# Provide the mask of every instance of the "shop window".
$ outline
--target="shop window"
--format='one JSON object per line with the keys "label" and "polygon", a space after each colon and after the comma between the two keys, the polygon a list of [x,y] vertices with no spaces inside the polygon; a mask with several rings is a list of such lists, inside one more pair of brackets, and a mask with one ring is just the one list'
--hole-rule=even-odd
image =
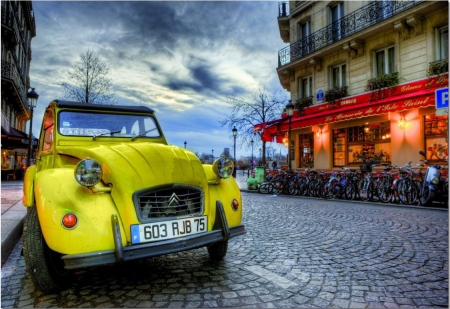
{"label": "shop window", "polygon": [[300,134],[299,137],[300,143],[299,141],[300,152],[299,150],[300,155],[300,159],[299,166],[302,167],[313,167],[314,165],[314,146],[313,142],[314,140],[313,133],[309,133],[311,134]]}
{"label": "shop window", "polygon": [[380,163],[384,162],[389,164],[391,160],[390,125],[389,120],[388,122],[374,123],[366,123],[365,125],[333,130],[333,166],[343,166],[363,163],[364,159],[368,159],[376,163]]}
{"label": "shop window", "polygon": [[386,74],[390,74],[396,72],[395,65],[395,48],[393,47],[387,47],[389,48],[382,49],[375,52],[375,57],[374,61],[375,65],[375,77],[378,77]]}
{"label": "shop window", "polygon": [[426,156],[427,160],[434,161],[444,161],[448,160],[448,115],[442,116],[437,116],[433,114],[425,116],[425,140]]}
{"label": "shop window", "polygon": [[346,164],[346,129],[335,129],[333,132],[333,158],[334,166],[345,166]]}

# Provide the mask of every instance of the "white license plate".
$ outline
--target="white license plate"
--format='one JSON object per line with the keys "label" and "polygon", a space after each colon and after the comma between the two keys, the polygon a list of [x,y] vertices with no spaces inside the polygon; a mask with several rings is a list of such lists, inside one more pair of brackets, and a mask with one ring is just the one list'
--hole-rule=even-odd
{"label": "white license plate", "polygon": [[199,233],[207,231],[207,216],[203,216],[201,217],[197,217],[158,222],[136,225],[131,225],[131,230],[132,244],[165,240]]}

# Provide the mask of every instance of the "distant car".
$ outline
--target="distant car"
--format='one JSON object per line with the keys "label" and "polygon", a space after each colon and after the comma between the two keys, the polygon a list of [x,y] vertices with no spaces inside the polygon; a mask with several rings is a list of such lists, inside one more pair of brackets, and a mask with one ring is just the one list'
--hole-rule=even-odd
{"label": "distant car", "polygon": [[233,177],[233,161],[223,155],[212,164],[202,164],[197,156],[184,148],[168,145],[152,109],[140,106],[96,105],[56,100],[50,103],[44,114],[35,165],[29,167],[25,173],[23,205],[29,208],[25,221],[23,235],[23,253],[27,270],[37,288],[46,293],[56,292],[68,287],[74,269],[83,268],[145,258],[202,247],[207,247],[211,260],[221,260],[227,254],[228,239],[244,234],[246,229],[242,224],[242,203],[240,191]]}

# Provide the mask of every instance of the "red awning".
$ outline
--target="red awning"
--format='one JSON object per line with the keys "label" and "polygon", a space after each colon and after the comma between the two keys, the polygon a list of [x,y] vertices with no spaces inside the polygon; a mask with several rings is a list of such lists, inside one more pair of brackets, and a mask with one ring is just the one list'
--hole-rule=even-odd
{"label": "red awning", "polygon": [[[431,81],[424,79],[396,86],[391,92],[387,89],[372,94],[369,92],[341,99],[332,104],[328,103],[317,105],[306,108],[303,115],[294,114],[291,120],[291,129],[298,129],[312,126],[349,120],[385,114],[389,112],[399,112],[412,109],[431,106],[435,106],[435,92],[436,88],[444,87],[448,85],[448,73],[438,82],[435,76]],[[283,131],[289,131],[289,122],[285,114],[280,119],[272,122],[272,124],[266,123],[262,137],[263,141],[272,141],[274,136],[283,135]],[[256,126],[263,128],[262,124]]]}

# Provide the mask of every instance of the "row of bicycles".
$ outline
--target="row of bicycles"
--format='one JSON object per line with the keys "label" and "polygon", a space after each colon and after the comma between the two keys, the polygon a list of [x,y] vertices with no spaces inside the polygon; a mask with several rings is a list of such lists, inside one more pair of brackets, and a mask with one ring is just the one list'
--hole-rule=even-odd
{"label": "row of bicycles", "polygon": [[[418,164],[413,166],[410,162],[402,166],[390,166],[386,164],[382,164],[383,170],[373,171],[375,164],[365,164],[360,166],[360,170],[347,167],[342,167],[342,171],[317,171],[313,169],[306,169],[300,172],[296,171],[281,171],[276,174],[267,176],[267,180],[258,186],[258,192],[265,194],[280,194],[306,196],[330,199],[340,199],[370,201],[377,201],[387,203],[400,203],[409,205],[426,204],[430,204],[424,189],[426,182],[425,178],[426,172],[424,165]],[[448,205],[448,179],[447,177],[445,190],[447,190],[446,197],[441,200]]]}

